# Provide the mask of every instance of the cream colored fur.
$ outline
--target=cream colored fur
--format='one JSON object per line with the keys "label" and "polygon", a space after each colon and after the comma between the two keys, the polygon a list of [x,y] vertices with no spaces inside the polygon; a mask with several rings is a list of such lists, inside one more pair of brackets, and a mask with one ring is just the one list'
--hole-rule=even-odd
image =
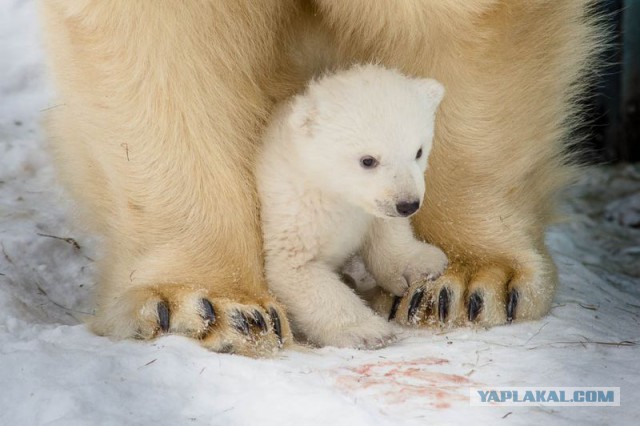
{"label": "cream colored fur", "polygon": [[[62,178],[83,207],[89,224],[105,237],[94,331],[118,338],[158,335],[157,300],[167,302],[172,313],[170,331],[200,337],[205,347],[255,355],[275,349],[272,324],[264,334],[240,335],[229,320],[237,308],[247,312],[279,307],[265,287],[257,199],[253,174],[256,144],[274,103],[298,92],[310,77],[326,67],[337,68],[356,62],[378,62],[410,75],[436,78],[444,83],[448,95],[441,106],[428,177],[427,204],[413,222],[419,235],[447,250],[453,266],[428,291],[437,296],[444,288],[451,294],[447,322],[464,322],[470,293],[477,290],[486,296],[477,321],[489,325],[505,323],[506,294],[516,288],[520,294],[515,319],[538,318],[548,312],[558,277],[544,246],[543,233],[553,214],[553,197],[571,173],[563,164],[563,144],[583,70],[589,67],[597,40],[594,27],[585,17],[586,0],[414,0],[389,2],[362,0],[246,0],[220,1],[42,0],[44,35],[59,94],[58,106],[50,111],[48,122]],[[207,296],[219,315],[213,328],[202,322],[202,305],[189,302]],[[381,293],[372,303],[383,312],[389,312],[390,298]],[[401,300],[398,319],[404,318],[409,300]],[[289,341],[287,322],[283,320],[285,342]],[[433,317],[425,307],[424,323]]]}
{"label": "cream colored fur", "polygon": [[[448,272],[426,291],[419,321],[430,322],[437,313],[432,304],[444,290],[448,293],[449,305],[446,321],[455,324],[468,321],[469,296],[477,291],[483,298],[483,307],[474,321],[486,325],[503,324],[507,319],[507,300],[511,291],[518,292],[515,320],[537,319],[549,311],[557,282],[555,267],[544,245],[544,230],[555,214],[555,195],[571,179],[572,169],[566,165],[564,146],[575,108],[575,96],[579,94],[599,43],[596,29],[586,16],[588,0],[545,0],[523,1],[489,0],[458,1],[454,0],[387,2],[319,0],[320,13],[336,39],[338,62],[374,60],[412,75],[434,77],[448,88],[438,116],[436,138],[427,175],[426,207],[414,218],[414,226],[419,235],[444,249],[450,257],[451,266]],[[413,322],[406,315],[412,291],[400,304],[398,319],[402,322]],[[390,298],[382,295],[375,303],[380,310],[389,310]]]}
{"label": "cream colored fur", "polygon": [[[447,258],[439,248],[415,240],[408,217],[416,211],[424,196],[424,173],[432,143],[436,109],[445,91],[438,82],[428,79],[410,79],[395,71],[371,65],[360,66],[313,81],[305,91],[277,109],[265,133],[262,150],[258,155],[256,176],[260,196],[265,252],[265,269],[269,287],[285,305],[291,317],[293,327],[315,344],[367,348],[384,347],[395,335],[386,319],[374,314],[355,293],[340,280],[339,273],[354,252],[359,252],[379,286],[398,296],[405,295],[408,285],[438,277],[446,266]],[[373,167],[367,168],[360,163],[363,158],[376,159]],[[416,206],[410,210],[402,209],[411,202]]]}

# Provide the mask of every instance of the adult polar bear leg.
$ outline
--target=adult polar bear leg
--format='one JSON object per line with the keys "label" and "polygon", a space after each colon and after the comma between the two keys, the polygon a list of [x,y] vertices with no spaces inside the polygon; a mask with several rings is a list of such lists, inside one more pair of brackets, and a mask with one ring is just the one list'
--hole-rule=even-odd
{"label": "adult polar bear leg", "polygon": [[50,58],[60,97],[48,120],[63,180],[85,208],[94,227],[105,236],[105,251],[98,290],[98,310],[91,327],[98,333],[120,338],[151,338],[165,331],[198,338],[208,349],[254,355],[268,353],[292,339],[284,312],[269,294],[263,277],[257,201],[253,173],[254,143],[271,106],[263,91],[268,77],[278,65],[278,40],[290,19],[288,5],[276,0],[138,2],[127,0],[90,0],[68,1],[46,0],[41,3]]}
{"label": "adult polar bear leg", "polygon": [[338,55],[342,62],[375,61],[413,75],[435,78],[443,83],[448,91],[438,113],[435,142],[426,176],[426,201],[413,223],[418,235],[447,251],[450,269],[434,283],[415,284],[399,304],[381,293],[372,303],[383,313],[397,307],[396,318],[401,322],[417,324],[475,322],[485,325],[539,318],[549,312],[557,280],[556,269],[544,246],[544,230],[553,217],[554,197],[572,175],[563,147],[581,85],[576,84],[588,68],[598,47],[598,28],[587,16],[589,0],[502,1],[498,0],[417,0],[405,2],[370,2],[366,0],[316,0],[320,13],[338,44]]}

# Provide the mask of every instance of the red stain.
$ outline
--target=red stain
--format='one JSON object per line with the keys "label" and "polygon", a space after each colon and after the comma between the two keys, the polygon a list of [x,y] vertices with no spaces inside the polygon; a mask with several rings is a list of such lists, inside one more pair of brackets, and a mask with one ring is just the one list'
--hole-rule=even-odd
{"label": "red stain", "polygon": [[463,376],[436,371],[437,367],[449,364],[449,360],[438,358],[420,358],[407,361],[382,361],[341,369],[336,384],[345,391],[352,393],[363,391],[374,392],[374,396],[391,404],[410,403],[427,404],[437,409],[449,409],[453,401],[468,401],[468,387],[476,383]]}

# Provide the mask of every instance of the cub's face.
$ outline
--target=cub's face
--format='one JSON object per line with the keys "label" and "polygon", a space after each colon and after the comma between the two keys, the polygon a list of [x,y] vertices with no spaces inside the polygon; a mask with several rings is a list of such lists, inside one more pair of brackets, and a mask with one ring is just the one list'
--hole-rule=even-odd
{"label": "cub's face", "polygon": [[364,66],[312,83],[307,93],[297,98],[293,103],[292,128],[298,133],[296,147],[301,169],[311,184],[319,186],[325,191],[332,193],[378,217],[408,217],[415,213],[422,204],[425,190],[424,174],[433,139],[435,112],[444,92],[442,85],[434,80],[408,78],[396,72],[373,66]]}

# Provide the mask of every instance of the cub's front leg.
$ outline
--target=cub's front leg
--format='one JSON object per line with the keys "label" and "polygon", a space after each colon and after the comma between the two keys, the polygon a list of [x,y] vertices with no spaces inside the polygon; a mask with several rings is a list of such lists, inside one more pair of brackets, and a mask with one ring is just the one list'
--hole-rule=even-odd
{"label": "cub's front leg", "polygon": [[417,240],[414,236],[409,220],[397,218],[399,219],[375,219],[367,238],[363,250],[363,257],[368,270],[374,277],[379,286],[397,296],[402,296],[410,285],[420,281],[433,280],[440,276],[448,264],[447,258],[444,252],[435,246]]}
{"label": "cub's front leg", "polygon": [[301,266],[292,267],[283,259],[267,258],[266,270],[270,288],[276,296],[286,307],[295,331],[304,334],[310,342],[323,346],[351,347],[362,349],[373,349],[385,346],[395,339],[393,326],[369,309],[359,297],[339,279],[338,275],[327,265],[321,262],[314,261]]}

